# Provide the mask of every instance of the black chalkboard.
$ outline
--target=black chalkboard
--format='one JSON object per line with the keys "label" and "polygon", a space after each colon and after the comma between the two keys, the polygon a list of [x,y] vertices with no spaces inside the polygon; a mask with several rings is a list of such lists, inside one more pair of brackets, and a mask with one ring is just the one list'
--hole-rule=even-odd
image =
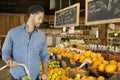
{"label": "black chalkboard", "polygon": [[[118,19],[120,18],[120,0],[94,0],[86,2],[86,23],[89,22],[87,23],[92,22],[93,23],[94,21],[95,23],[94,24],[100,23],[98,24],[104,23],[119,22],[120,22]],[[103,21],[101,22],[95,22],[96,21]],[[115,19],[117,20],[112,20]]]}
{"label": "black chalkboard", "polygon": [[79,10],[80,6],[79,8],[80,4],[78,3],[76,4],[75,4],[66,8],[60,10],[55,12],[55,17],[54,26],[58,28],[59,27],[66,27],[67,25],[67,27],[71,26],[75,26],[79,25]]}

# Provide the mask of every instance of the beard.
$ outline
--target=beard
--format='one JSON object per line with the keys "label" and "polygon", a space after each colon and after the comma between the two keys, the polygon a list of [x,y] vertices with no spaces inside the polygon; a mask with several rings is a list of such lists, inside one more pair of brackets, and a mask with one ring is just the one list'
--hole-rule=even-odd
{"label": "beard", "polygon": [[35,28],[40,28],[40,23],[39,23],[35,25]]}
{"label": "beard", "polygon": [[42,22],[36,22],[35,18],[34,20],[33,18],[32,23],[33,24],[35,28],[39,28],[41,23]]}

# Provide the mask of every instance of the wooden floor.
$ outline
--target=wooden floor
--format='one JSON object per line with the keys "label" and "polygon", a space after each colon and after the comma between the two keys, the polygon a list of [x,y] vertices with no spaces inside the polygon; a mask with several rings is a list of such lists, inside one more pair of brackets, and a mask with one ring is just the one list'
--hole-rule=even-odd
{"label": "wooden floor", "polygon": [[[0,80],[10,80],[9,68],[8,67],[0,71]],[[2,60],[0,56],[0,67],[4,66],[5,64]]]}

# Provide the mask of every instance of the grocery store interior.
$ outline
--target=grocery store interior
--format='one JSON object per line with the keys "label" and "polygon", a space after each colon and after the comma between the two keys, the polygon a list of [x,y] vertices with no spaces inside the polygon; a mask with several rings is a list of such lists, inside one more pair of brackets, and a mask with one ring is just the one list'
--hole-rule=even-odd
{"label": "grocery store interior", "polygon": [[[0,67],[2,67],[6,65],[2,59],[2,47],[7,34],[10,29],[22,24],[27,20],[27,16],[26,12],[28,8],[32,5],[38,5],[42,6],[45,10],[45,14],[43,22],[40,26],[39,29],[43,32],[45,33],[47,45],[47,48],[49,52],[48,74],[48,80],[120,80],[120,26],[120,0],[0,0]],[[9,67],[6,68],[0,71],[0,80],[10,80]],[[42,73],[42,69],[40,69],[40,73]]]}

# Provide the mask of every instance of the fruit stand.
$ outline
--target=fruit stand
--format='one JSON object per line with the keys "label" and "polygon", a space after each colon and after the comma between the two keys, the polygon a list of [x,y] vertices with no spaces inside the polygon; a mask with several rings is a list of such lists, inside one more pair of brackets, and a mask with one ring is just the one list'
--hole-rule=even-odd
{"label": "fruit stand", "polygon": [[[48,49],[50,56],[51,61],[56,61],[53,63],[59,64],[59,66],[55,66],[55,65],[51,67],[52,66],[49,66],[50,70],[49,77],[48,75],[49,79],[50,80],[109,80],[118,79],[118,75],[120,75],[119,73],[120,71],[120,62],[117,62],[116,60],[108,58],[110,57],[109,55],[107,60],[106,57],[107,56],[104,56],[102,52],[98,52],[95,50],[93,50],[93,51],[89,49],[88,51],[88,46],[78,45],[74,46],[76,45],[69,46],[71,45],[67,45],[65,49],[57,47],[49,47]],[[80,69],[80,65],[85,62],[86,59],[90,60],[91,61],[93,62],[91,63],[87,63],[82,67]],[[72,48],[76,48],[75,50],[71,50],[71,46]],[[63,70],[61,74],[60,74],[59,70]],[[57,77],[54,77],[52,74],[53,74]],[[78,52],[81,50],[83,52]],[[106,54],[110,54],[108,53],[103,53]],[[53,72],[53,73],[51,71],[52,68]],[[79,51],[74,51],[77,50]],[[55,71],[57,70],[58,72]]]}

